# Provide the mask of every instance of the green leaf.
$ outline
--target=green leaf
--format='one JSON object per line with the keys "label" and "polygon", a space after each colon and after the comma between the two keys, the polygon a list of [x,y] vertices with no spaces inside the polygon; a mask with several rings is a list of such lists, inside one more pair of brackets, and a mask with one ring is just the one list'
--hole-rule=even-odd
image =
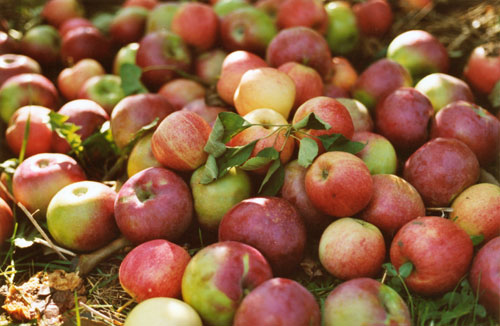
{"label": "green leaf", "polygon": [[411,273],[414,267],[412,263],[409,261],[399,267],[399,275],[404,279],[406,279]]}
{"label": "green leaf", "polygon": [[226,151],[226,147],[225,143],[221,142],[224,134],[224,126],[219,116],[218,115],[214,124],[208,140],[204,148],[204,151],[216,158],[220,157]]}
{"label": "green leaf", "polygon": [[359,153],[366,145],[366,144],[359,142],[352,141],[348,141],[346,142],[338,145],[334,145],[333,150],[338,151],[349,152],[347,153],[355,154]]}
{"label": "green leaf", "polygon": [[281,160],[277,159],[273,161],[273,162],[269,168],[266,175],[263,180],[259,189],[259,194],[263,196],[274,196],[278,193],[282,186],[284,182],[284,178],[285,172],[284,166],[281,164]]}
{"label": "green leaf", "polygon": [[31,117],[31,113],[29,113],[28,116],[25,126],[24,132],[21,149],[19,155],[18,160],[19,164],[23,162],[28,141],[30,131]]}
{"label": "green leaf", "polygon": [[239,115],[233,112],[221,112],[218,116],[221,122],[224,127],[224,133],[221,139],[221,142],[226,143],[233,137],[237,134],[253,125],[247,121]]}
{"label": "green leaf", "polygon": [[136,132],[134,134],[132,138],[123,149],[122,152],[124,155],[128,155],[132,150],[136,143],[148,132],[152,130],[157,126],[159,119],[158,117],[153,120],[153,121],[146,125],[142,127]]}
{"label": "green leaf", "polygon": [[341,134],[334,134],[329,135],[322,135],[318,137],[321,141],[326,151],[339,151],[348,152],[352,154],[355,154],[359,152],[367,145],[359,142],[352,141],[345,137]]}
{"label": "green leaf", "polygon": [[474,247],[475,246],[476,246],[480,244],[484,241],[484,235],[480,234],[482,235],[471,235],[470,237],[472,241]]}
{"label": "green leaf", "polygon": [[305,137],[301,139],[299,148],[298,159],[298,164],[306,168],[310,166],[318,154],[319,149],[317,144],[316,141],[308,137]]}
{"label": "green leaf", "polygon": [[322,144],[326,151],[331,151],[331,148],[336,141],[340,138],[341,134],[339,134],[333,133],[335,134],[326,135],[322,135],[318,136]]}
{"label": "green leaf", "polygon": [[292,128],[296,130],[303,129],[304,129],[327,130],[331,128],[331,125],[324,121],[318,116],[312,112],[311,112],[298,122],[293,125]]}
{"label": "green leaf", "polygon": [[482,318],[485,318],[487,314],[486,311],[485,307],[480,304],[476,304],[474,312],[475,314],[476,315]]}
{"label": "green leaf", "polygon": [[256,156],[249,159],[243,164],[240,168],[244,170],[255,170],[260,168],[266,165],[271,161],[279,159],[279,152],[273,147],[269,147],[262,149]]}
{"label": "green leaf", "polygon": [[134,94],[143,93],[147,93],[148,91],[142,83],[141,81],[142,69],[138,66],[134,64],[130,63],[124,63],[120,68],[121,86],[125,95],[126,96]]}
{"label": "green leaf", "polygon": [[202,184],[208,184],[217,179],[218,173],[217,163],[215,158],[214,156],[210,154],[205,165],[203,173],[200,182]]}
{"label": "green leaf", "polygon": [[489,100],[492,106],[492,107],[496,108],[500,107],[500,81],[498,81],[490,93],[488,97]]}
{"label": "green leaf", "polygon": [[70,117],[51,111],[49,114],[49,119],[48,123],[51,129],[57,133],[61,137],[65,139],[69,144],[72,152],[73,152],[78,156],[80,156],[84,149],[82,143],[81,137],[76,133],[81,127],[76,125],[65,121]]}
{"label": "green leaf", "polygon": [[219,173],[218,177],[224,176],[230,168],[241,165],[248,160],[258,140],[255,140],[250,143],[244,146],[231,147],[227,147],[227,149],[223,156],[218,159]]}
{"label": "green leaf", "polygon": [[397,276],[397,272],[396,269],[392,263],[385,263],[381,266],[388,272],[386,273],[390,276]]}

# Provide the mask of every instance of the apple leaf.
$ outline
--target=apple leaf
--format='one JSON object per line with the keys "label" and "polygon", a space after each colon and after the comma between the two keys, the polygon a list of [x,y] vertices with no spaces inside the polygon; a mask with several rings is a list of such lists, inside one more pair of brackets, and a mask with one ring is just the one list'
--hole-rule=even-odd
{"label": "apple leaf", "polygon": [[311,112],[298,122],[291,127],[295,130],[304,129],[327,130],[331,128],[331,127],[328,123],[323,121],[322,119],[312,112]]}
{"label": "apple leaf", "polygon": [[204,167],[203,174],[200,181],[201,184],[208,184],[217,179],[218,175],[218,171],[216,159],[211,153],[208,157]]}
{"label": "apple leaf", "polygon": [[276,158],[273,162],[269,168],[266,175],[263,180],[259,189],[259,194],[263,196],[274,196],[278,193],[282,186],[284,182],[285,169],[280,160]]}
{"label": "apple leaf", "polygon": [[330,149],[333,145],[339,138],[341,135],[342,134],[338,134],[334,133],[335,134],[326,135],[322,135],[318,136],[322,144],[326,151],[330,151]]}
{"label": "apple leaf", "polygon": [[350,153],[355,154],[361,151],[365,146],[365,144],[358,142],[352,141],[347,138],[341,134],[334,134],[328,135],[322,135],[318,137],[322,143],[326,151],[341,151]]}
{"label": "apple leaf", "polygon": [[158,117],[153,120],[153,121],[146,125],[142,127],[136,132],[134,134],[132,138],[126,145],[123,149],[122,152],[124,155],[128,155],[132,150],[136,143],[148,132],[154,129],[157,125],[159,121]]}
{"label": "apple leaf", "polygon": [[399,267],[399,275],[404,279],[406,279],[411,273],[414,267],[412,263],[409,261]]}
{"label": "apple leaf", "polygon": [[366,144],[359,142],[352,141],[348,140],[349,141],[340,144],[333,147],[333,150],[338,151],[349,152],[347,153],[355,154],[359,153],[366,145]]}
{"label": "apple leaf", "polygon": [[216,158],[220,157],[226,150],[225,143],[221,142],[222,138],[224,134],[224,126],[221,120],[218,115],[214,124],[208,140],[204,148],[204,151]]}
{"label": "apple leaf", "polygon": [[391,263],[385,263],[381,266],[388,272],[386,273],[390,276],[397,276],[397,272],[393,264]]}
{"label": "apple leaf", "polygon": [[500,81],[498,81],[490,93],[488,97],[489,100],[492,106],[492,107],[496,108],[500,107]]}
{"label": "apple leaf", "polygon": [[30,132],[31,117],[31,113],[29,113],[26,121],[23,138],[20,152],[18,158],[19,163],[22,163],[24,159],[29,136]]}
{"label": "apple leaf", "polygon": [[65,139],[69,144],[72,152],[73,152],[80,157],[84,149],[82,143],[81,137],[76,133],[81,127],[76,125],[72,123],[66,122],[69,117],[52,111],[49,114],[49,119],[48,123],[51,129],[57,133],[61,137]]}
{"label": "apple leaf", "polygon": [[130,63],[124,63],[120,68],[121,86],[125,95],[126,96],[134,94],[143,93],[148,93],[148,91],[141,81],[142,69],[138,66],[134,64]]}
{"label": "apple leaf", "polygon": [[244,170],[255,170],[264,166],[271,162],[271,161],[279,159],[279,152],[273,147],[269,147],[262,149],[256,156],[249,159],[243,164],[240,168]]}
{"label": "apple leaf", "polygon": [[315,140],[312,139],[308,137],[306,137],[301,139],[299,148],[298,159],[298,164],[306,168],[310,166],[318,154],[318,146]]}
{"label": "apple leaf", "polygon": [[224,176],[230,168],[241,165],[247,161],[251,154],[258,140],[255,140],[244,146],[231,147],[227,147],[226,151],[223,156],[219,157],[219,173],[218,177]]}
{"label": "apple leaf", "polygon": [[233,137],[237,134],[253,125],[247,121],[239,115],[233,112],[222,112],[218,115],[217,119],[219,119],[223,125],[224,131],[221,141],[224,143],[226,143]]}
{"label": "apple leaf", "polygon": [[472,241],[474,247],[475,246],[476,246],[480,244],[484,241],[484,235],[480,234],[482,235],[471,235],[470,237]]}

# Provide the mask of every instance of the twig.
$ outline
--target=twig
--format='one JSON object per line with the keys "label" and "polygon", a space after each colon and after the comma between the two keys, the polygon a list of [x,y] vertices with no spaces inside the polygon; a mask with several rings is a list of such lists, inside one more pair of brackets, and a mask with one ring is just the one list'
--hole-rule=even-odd
{"label": "twig", "polygon": [[107,321],[115,325],[121,326],[123,325],[122,323],[111,318],[96,310],[91,307],[80,301],[79,300],[79,305],[87,310],[93,314],[94,314]]}
{"label": "twig", "polygon": [[125,237],[121,236],[106,246],[95,251],[89,254],[84,254],[79,257],[77,266],[77,270],[81,276],[87,275],[94,267],[107,258],[116,252],[127,246],[131,245],[131,242],[127,239]]}

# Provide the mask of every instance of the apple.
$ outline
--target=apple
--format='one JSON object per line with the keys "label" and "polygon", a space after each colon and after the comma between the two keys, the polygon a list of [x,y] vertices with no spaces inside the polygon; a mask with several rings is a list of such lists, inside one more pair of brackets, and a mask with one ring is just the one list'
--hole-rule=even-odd
{"label": "apple", "polygon": [[233,326],[273,326],[280,325],[297,326],[301,325],[316,326],[320,326],[321,322],[321,315],[319,306],[314,297],[306,288],[299,283],[293,280],[284,278],[274,278],[264,282],[244,297],[235,314]]}
{"label": "apple", "polygon": [[129,312],[125,321],[124,326],[134,326],[151,325],[149,326],[162,325],[167,319],[172,325],[193,326],[202,326],[202,321],[198,314],[191,306],[180,300],[173,298],[158,297],[148,299],[138,304]]}
{"label": "apple", "polygon": [[323,96],[325,96],[337,99],[338,98],[346,98],[350,96],[350,92],[346,90],[331,83],[328,83],[324,85],[323,92]]}
{"label": "apple", "polygon": [[83,170],[73,158],[64,154],[54,153],[42,153],[36,154],[26,159],[16,168],[12,181],[12,188],[15,199],[21,203],[31,212],[39,210],[37,217],[45,218],[46,211],[50,201],[55,194],[62,188],[72,183],[87,180]]}
{"label": "apple", "polygon": [[207,106],[204,99],[198,99],[190,102],[184,106],[181,110],[184,111],[189,111],[197,114],[203,118],[212,128],[219,113],[224,112],[230,112],[226,108],[215,106]]}
{"label": "apple", "polygon": [[399,294],[390,287],[375,280],[368,278],[357,278],[345,282],[336,287],[327,297],[324,304],[323,315],[323,320],[324,326],[340,326],[367,325],[388,325],[411,326],[412,322],[408,307]]}
{"label": "apple", "polygon": [[330,87],[337,87],[343,90],[348,94],[343,97],[349,97],[348,95],[350,91],[357,81],[358,75],[356,71],[349,61],[349,60],[343,57],[336,56],[332,58],[331,68],[332,72],[325,84],[325,88],[331,85]]}
{"label": "apple", "polygon": [[227,55],[227,52],[221,49],[216,48],[210,51],[202,53],[196,57],[194,62],[196,75],[204,83],[212,85],[216,84],[221,74],[223,62]]}
{"label": "apple", "polygon": [[424,202],[415,188],[409,183],[401,177],[391,174],[379,174],[373,176],[373,195],[368,205],[359,213],[358,217],[376,226],[384,235],[388,239],[392,239],[398,230],[404,225],[410,221],[418,217],[425,216],[426,212]]}
{"label": "apple", "polygon": [[368,167],[361,159],[350,153],[333,151],[324,153],[316,158],[306,173],[305,180],[305,186],[307,194],[314,206],[324,213],[336,217],[341,217],[350,216],[362,210],[369,202],[373,193],[373,182]]}
{"label": "apple", "polygon": [[150,167],[161,167],[162,165],[157,161],[152,152],[151,144],[152,134],[153,133],[149,133],[141,138],[134,146],[128,158],[127,165],[127,175],[129,178],[137,173]]}
{"label": "apple", "polygon": [[143,69],[142,78],[146,85],[152,89],[158,89],[164,84],[172,79],[176,76],[175,70],[188,71],[192,62],[190,50],[181,37],[174,33],[164,30],[152,32],[144,36],[139,43],[139,48],[136,55],[136,64]]}
{"label": "apple", "polygon": [[348,98],[336,98],[336,100],[345,106],[349,113],[351,117],[353,124],[354,128],[354,132],[371,131],[374,129],[374,124],[372,119],[370,113],[364,104],[357,100]]}
{"label": "apple", "polygon": [[[68,117],[67,123],[72,123],[81,128],[75,132],[80,136],[82,141],[86,139],[100,128],[104,122],[109,121],[109,116],[103,108],[94,101],[82,99],[83,100],[76,100],[68,102],[59,109],[58,113]],[[59,136],[54,131],[51,142],[52,148],[55,152],[66,153],[71,149],[67,141]]]}
{"label": "apple", "polygon": [[171,30],[171,24],[174,16],[180,5],[180,3],[176,2],[167,2],[165,3],[160,3],[152,9],[149,13],[146,24],[146,35],[150,33],[155,32],[162,30]]}
{"label": "apple", "polygon": [[4,199],[0,198],[0,249],[4,244],[11,236],[14,229],[14,220],[13,213],[10,207]]}
{"label": "apple", "polygon": [[41,74],[41,68],[38,62],[31,58],[27,56],[18,54],[2,54],[0,57],[0,86],[9,78],[19,74],[28,73],[36,73]]}
{"label": "apple", "polygon": [[84,13],[84,9],[78,0],[49,0],[44,4],[42,9],[41,16],[46,20],[53,26],[58,27],[67,20],[72,18],[79,17],[83,17]]}
{"label": "apple", "polygon": [[54,65],[58,63],[60,58],[61,38],[57,29],[50,25],[38,25],[28,30],[24,35],[20,43],[20,49],[22,53],[32,58],[43,65]]}
{"label": "apple", "polygon": [[213,7],[214,11],[219,18],[221,18],[233,11],[237,9],[248,7],[252,6],[251,5],[248,1],[244,0],[219,0],[215,3],[214,3],[212,7]]}
{"label": "apple", "polygon": [[0,31],[0,55],[7,54],[12,54],[17,52],[18,46],[18,42],[8,34],[4,31]]}
{"label": "apple", "polygon": [[159,1],[157,0],[127,0],[121,5],[124,7],[142,7],[147,9],[150,10],[154,9],[158,4],[159,6]]}
{"label": "apple", "polygon": [[432,216],[424,216],[413,220],[404,225],[396,234],[391,244],[390,253],[391,262],[397,270],[405,263],[409,262],[414,265],[412,271],[405,281],[408,288],[418,294],[428,296],[443,294],[454,289],[468,271],[473,255],[473,247],[472,242],[467,233],[451,221],[444,218]]}
{"label": "apple", "polygon": [[195,113],[187,111],[176,111],[165,118],[159,125],[153,134],[152,141],[152,148],[154,156],[160,163],[169,168],[181,171],[193,171],[204,163],[209,155],[203,150],[211,132],[211,127],[202,117]]}
{"label": "apple", "polygon": [[223,62],[221,73],[216,86],[218,95],[228,104],[233,105],[234,94],[240,82],[242,76],[247,70],[268,66],[264,60],[258,56],[248,51],[235,51],[227,55]]}
{"label": "apple", "polygon": [[411,183],[415,187],[422,197],[427,206],[445,207],[458,195],[464,190],[478,181],[479,173],[479,163],[475,155],[467,146],[467,145],[459,140],[451,138],[435,138],[426,143],[410,156],[405,164],[403,173],[404,179]]}
{"label": "apple", "polygon": [[120,265],[119,272],[119,280],[123,289],[134,298],[137,302],[141,302],[150,298],[159,297],[169,297],[176,298],[180,296],[182,279],[184,271],[191,258],[188,252],[183,248],[169,241],[161,239],[157,239],[142,243],[127,254]]}
{"label": "apple", "polygon": [[355,13],[348,2],[342,1],[333,1],[326,4],[325,7],[328,17],[328,25],[326,33],[326,37],[330,50],[335,54],[346,54],[352,51],[357,45],[359,37],[359,32]]}
{"label": "apple", "polygon": [[407,69],[398,63],[394,61],[386,59],[379,59],[366,68],[360,75],[352,89],[352,93],[353,97],[363,103],[369,109],[373,111],[377,104],[390,94],[400,87],[410,87],[412,84],[412,79]]}
{"label": "apple", "polygon": [[421,10],[425,8],[432,8],[433,4],[433,0],[399,0],[399,3],[402,8],[408,11]]}
{"label": "apple", "polygon": [[143,37],[145,30],[146,22],[149,12],[149,10],[143,7],[137,6],[127,6],[119,9],[113,18],[110,25],[110,34],[111,38],[115,43],[123,45],[139,41]]}
{"label": "apple", "polygon": [[0,115],[4,122],[8,123],[14,112],[20,107],[28,105],[37,105],[46,107],[52,109],[56,108],[59,99],[57,90],[52,82],[41,74],[23,73],[9,78],[4,82],[0,88]]}
{"label": "apple", "polygon": [[68,32],[73,29],[80,27],[95,27],[91,21],[85,18],[79,17],[76,17],[68,19],[58,27],[59,34],[62,38]]}
{"label": "apple", "polygon": [[498,303],[500,300],[500,274],[498,270],[498,262],[500,258],[500,237],[497,236],[484,245],[475,256],[469,273],[469,279],[473,290],[475,294],[478,294],[479,303],[486,307],[486,308],[493,316],[500,317],[500,309]]}
{"label": "apple", "polygon": [[296,89],[294,81],[285,73],[277,69],[269,67],[264,67],[249,70],[242,75],[239,85],[234,94],[233,100],[237,113],[243,116],[256,109],[267,108],[278,112],[287,120],[293,106],[296,95]]}
{"label": "apple", "polygon": [[449,66],[449,61],[448,54],[442,43],[431,34],[422,30],[410,30],[396,36],[389,45],[387,51],[387,58],[396,61],[408,70],[415,82],[427,75],[431,73],[438,72],[447,73]]}
{"label": "apple", "polygon": [[484,243],[500,235],[500,187],[494,184],[488,183],[481,183],[470,186],[466,189],[455,198],[451,206],[453,211],[450,214],[450,219],[460,227],[466,231],[469,235],[478,237],[483,236]]}
{"label": "apple", "polygon": [[70,65],[85,58],[91,58],[96,60],[103,64],[107,64],[111,57],[112,52],[111,47],[111,42],[95,27],[79,27],[72,29],[65,34],[62,39],[61,50],[61,55],[64,62]]}
{"label": "apple", "polygon": [[283,29],[298,26],[305,26],[314,29],[320,33],[325,34],[328,24],[328,16],[322,1],[316,0],[285,0],[278,8],[276,19],[276,23],[279,29]]}
{"label": "apple", "polygon": [[78,98],[81,89],[87,80],[91,78],[91,77],[103,75],[106,73],[102,65],[98,61],[88,58],[87,59],[83,59],[77,62],[74,66],[63,69],[59,74],[57,80],[57,85],[62,95],[69,100],[74,100]]}
{"label": "apple", "polygon": [[453,76],[442,73],[433,73],[422,78],[415,86],[416,89],[428,97],[432,104],[435,111],[437,112],[450,103],[461,100],[470,102],[474,102],[474,97],[470,88],[465,82]]}
{"label": "apple", "polygon": [[352,8],[356,17],[357,25],[361,33],[366,36],[371,36],[380,38],[390,30],[393,22],[393,13],[390,4],[385,0],[370,0],[354,4]]}
{"label": "apple", "polygon": [[91,181],[80,181],[68,185],[60,189],[51,199],[47,209],[47,225],[51,235],[57,243],[72,250],[83,251],[91,251],[102,247],[117,237],[119,233],[114,218],[114,203],[116,196],[116,192],[106,185],[99,182]]}
{"label": "apple", "polygon": [[77,98],[82,99],[88,99],[97,103],[109,114],[111,114],[115,107],[125,96],[121,83],[122,81],[120,77],[112,74],[106,74],[102,75],[98,75],[88,78],[80,89]]}
{"label": "apple", "polygon": [[429,137],[428,132],[428,124],[434,112],[432,105],[427,97],[413,88],[405,87],[397,89],[388,95],[384,100],[379,103],[375,109],[375,126],[379,133],[388,139],[398,152],[404,155],[410,154],[417,148],[425,143]]}
{"label": "apple", "polygon": [[187,229],[191,223],[193,210],[193,205],[190,191],[183,179],[173,172],[165,168],[151,167],[135,174],[125,182],[118,193],[115,203],[115,217],[118,227],[123,235],[133,243],[137,244],[156,239],[165,239],[171,241],[177,240]]}
{"label": "apple", "polygon": [[139,43],[134,42],[124,46],[119,49],[114,58],[113,63],[112,72],[116,75],[120,75],[120,70],[122,65],[126,63],[135,64],[136,60],[136,55],[139,47]]}
{"label": "apple", "polygon": [[218,241],[238,241],[252,246],[259,250],[266,258],[275,273],[280,275],[291,273],[300,263],[304,255],[306,240],[306,230],[302,218],[292,204],[282,198],[276,197],[255,197],[240,201],[235,205],[223,216],[218,229]]}
{"label": "apple", "polygon": [[351,140],[366,144],[364,148],[355,155],[363,160],[369,169],[372,175],[379,174],[396,174],[397,166],[397,154],[391,143],[384,137],[378,134],[367,131],[362,132],[355,132]]}
{"label": "apple", "polygon": [[256,8],[265,12],[271,17],[275,20],[280,6],[286,0],[257,0],[254,5]]}
{"label": "apple", "polygon": [[500,79],[500,56],[498,53],[498,44],[493,42],[477,46],[471,53],[463,72],[465,77],[472,87],[481,93],[488,94],[492,91],[495,85]]}
{"label": "apple", "polygon": [[201,51],[205,51],[211,49],[216,43],[219,31],[219,21],[217,16],[212,7],[206,4],[194,2],[186,2],[180,4],[172,19],[171,26],[172,31],[177,34],[189,45]]}
{"label": "apple", "polygon": [[160,124],[164,118],[171,114],[174,110],[168,101],[162,96],[158,94],[145,93],[143,94],[130,95],[122,99],[114,108],[111,114],[111,131],[115,142],[119,148],[124,148],[133,139],[135,134],[143,127],[154,121],[157,117],[159,119],[158,124]]}
{"label": "apple", "polygon": [[431,131],[431,138],[442,137],[455,138],[464,142],[475,154],[482,166],[487,166],[495,161],[500,151],[500,121],[492,114],[479,106],[469,102],[463,101],[458,101],[449,104],[437,113],[432,122]]}
{"label": "apple", "polygon": [[283,198],[292,204],[303,218],[305,224],[308,230],[314,232],[322,231],[331,223],[332,218],[319,210],[315,207],[307,195],[305,188],[305,177],[307,169],[299,164],[298,160],[294,160],[285,165],[285,171],[284,182],[281,191],[281,197]]}
{"label": "apple", "polygon": [[[258,140],[250,156],[251,159],[256,156],[262,150],[268,147],[273,147],[276,151],[280,152],[280,160],[283,165],[289,161],[294,152],[295,143],[294,140],[286,136],[286,131],[282,129],[278,133],[279,126],[286,125],[287,121],[284,117],[275,111],[270,109],[256,109],[243,117],[247,122],[254,124],[262,124],[249,127],[234,136],[226,145],[231,147],[244,146],[256,140]],[[258,174],[265,174],[268,170],[271,164],[270,163],[251,171]],[[267,125],[277,125],[275,126],[265,126]]]}
{"label": "apple", "polygon": [[17,156],[19,156],[22,146],[25,131],[28,119],[30,120],[28,137],[25,150],[25,158],[35,154],[49,152],[51,151],[51,141],[53,132],[48,124],[50,109],[40,106],[33,105],[31,106],[24,106],[15,111],[9,122],[9,124],[5,132],[5,141],[12,152]]}
{"label": "apple", "polygon": [[335,221],[326,228],[321,236],[319,244],[319,258],[322,265],[332,275],[343,280],[347,280],[362,277],[376,277],[380,271],[385,258],[386,251],[384,239],[383,235],[377,227],[369,223],[362,220],[346,217]]}
{"label": "apple", "polygon": [[298,62],[304,64],[317,70],[324,80],[330,75],[332,70],[331,61],[332,58],[328,44],[323,36],[314,30],[307,27],[299,26],[284,29],[279,32],[272,40],[269,44],[266,51],[266,59],[270,66],[277,67],[290,61]]}
{"label": "apple", "polygon": [[186,268],[182,281],[182,294],[183,300],[197,311],[207,326],[232,326],[234,315],[243,297],[259,285],[272,277],[272,272],[266,260],[258,250],[248,245],[233,241],[225,241],[212,244],[203,248],[193,256]]}
{"label": "apple", "polygon": [[295,62],[288,62],[278,67],[278,70],[286,73],[290,77],[291,77],[295,85],[296,91],[295,100],[293,106],[295,110],[302,104],[309,99],[323,95],[323,87],[324,87],[322,79],[318,72],[312,68],[306,66]]}
{"label": "apple", "polygon": [[200,226],[207,230],[213,231],[217,231],[221,220],[229,209],[243,200],[249,198],[252,192],[252,186],[250,178],[245,171],[237,168],[232,168],[222,177],[208,184],[202,184],[201,182],[205,169],[204,165],[193,172],[191,176],[190,183],[194,204],[194,209]]}
{"label": "apple", "polygon": [[108,12],[99,12],[95,14],[91,17],[92,26],[93,24],[104,36],[109,37],[110,33],[110,27],[112,22],[115,15],[114,13]]}
{"label": "apple", "polygon": [[249,6],[240,8],[230,12],[221,18],[220,29],[220,36],[223,47],[228,51],[244,50],[252,52],[259,55],[264,54],[269,44],[276,34],[277,30],[274,22],[268,14],[253,7]]}
{"label": "apple", "polygon": [[185,78],[177,78],[170,81],[165,84],[158,90],[158,94],[159,94],[166,98],[169,103],[175,111],[182,109],[186,105],[190,102],[196,99],[200,99],[205,97],[206,91],[204,87],[199,83],[195,81]]}

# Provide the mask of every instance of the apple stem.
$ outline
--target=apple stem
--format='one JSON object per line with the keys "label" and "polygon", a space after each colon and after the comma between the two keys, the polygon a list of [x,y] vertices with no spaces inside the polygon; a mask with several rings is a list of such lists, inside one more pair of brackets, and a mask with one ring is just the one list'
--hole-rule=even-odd
{"label": "apple stem", "polygon": [[129,240],[122,236],[113,241],[107,245],[89,254],[80,255],[78,259],[77,266],[76,270],[78,271],[80,276],[84,276],[94,269],[98,264],[112,255],[118,251],[132,244]]}

